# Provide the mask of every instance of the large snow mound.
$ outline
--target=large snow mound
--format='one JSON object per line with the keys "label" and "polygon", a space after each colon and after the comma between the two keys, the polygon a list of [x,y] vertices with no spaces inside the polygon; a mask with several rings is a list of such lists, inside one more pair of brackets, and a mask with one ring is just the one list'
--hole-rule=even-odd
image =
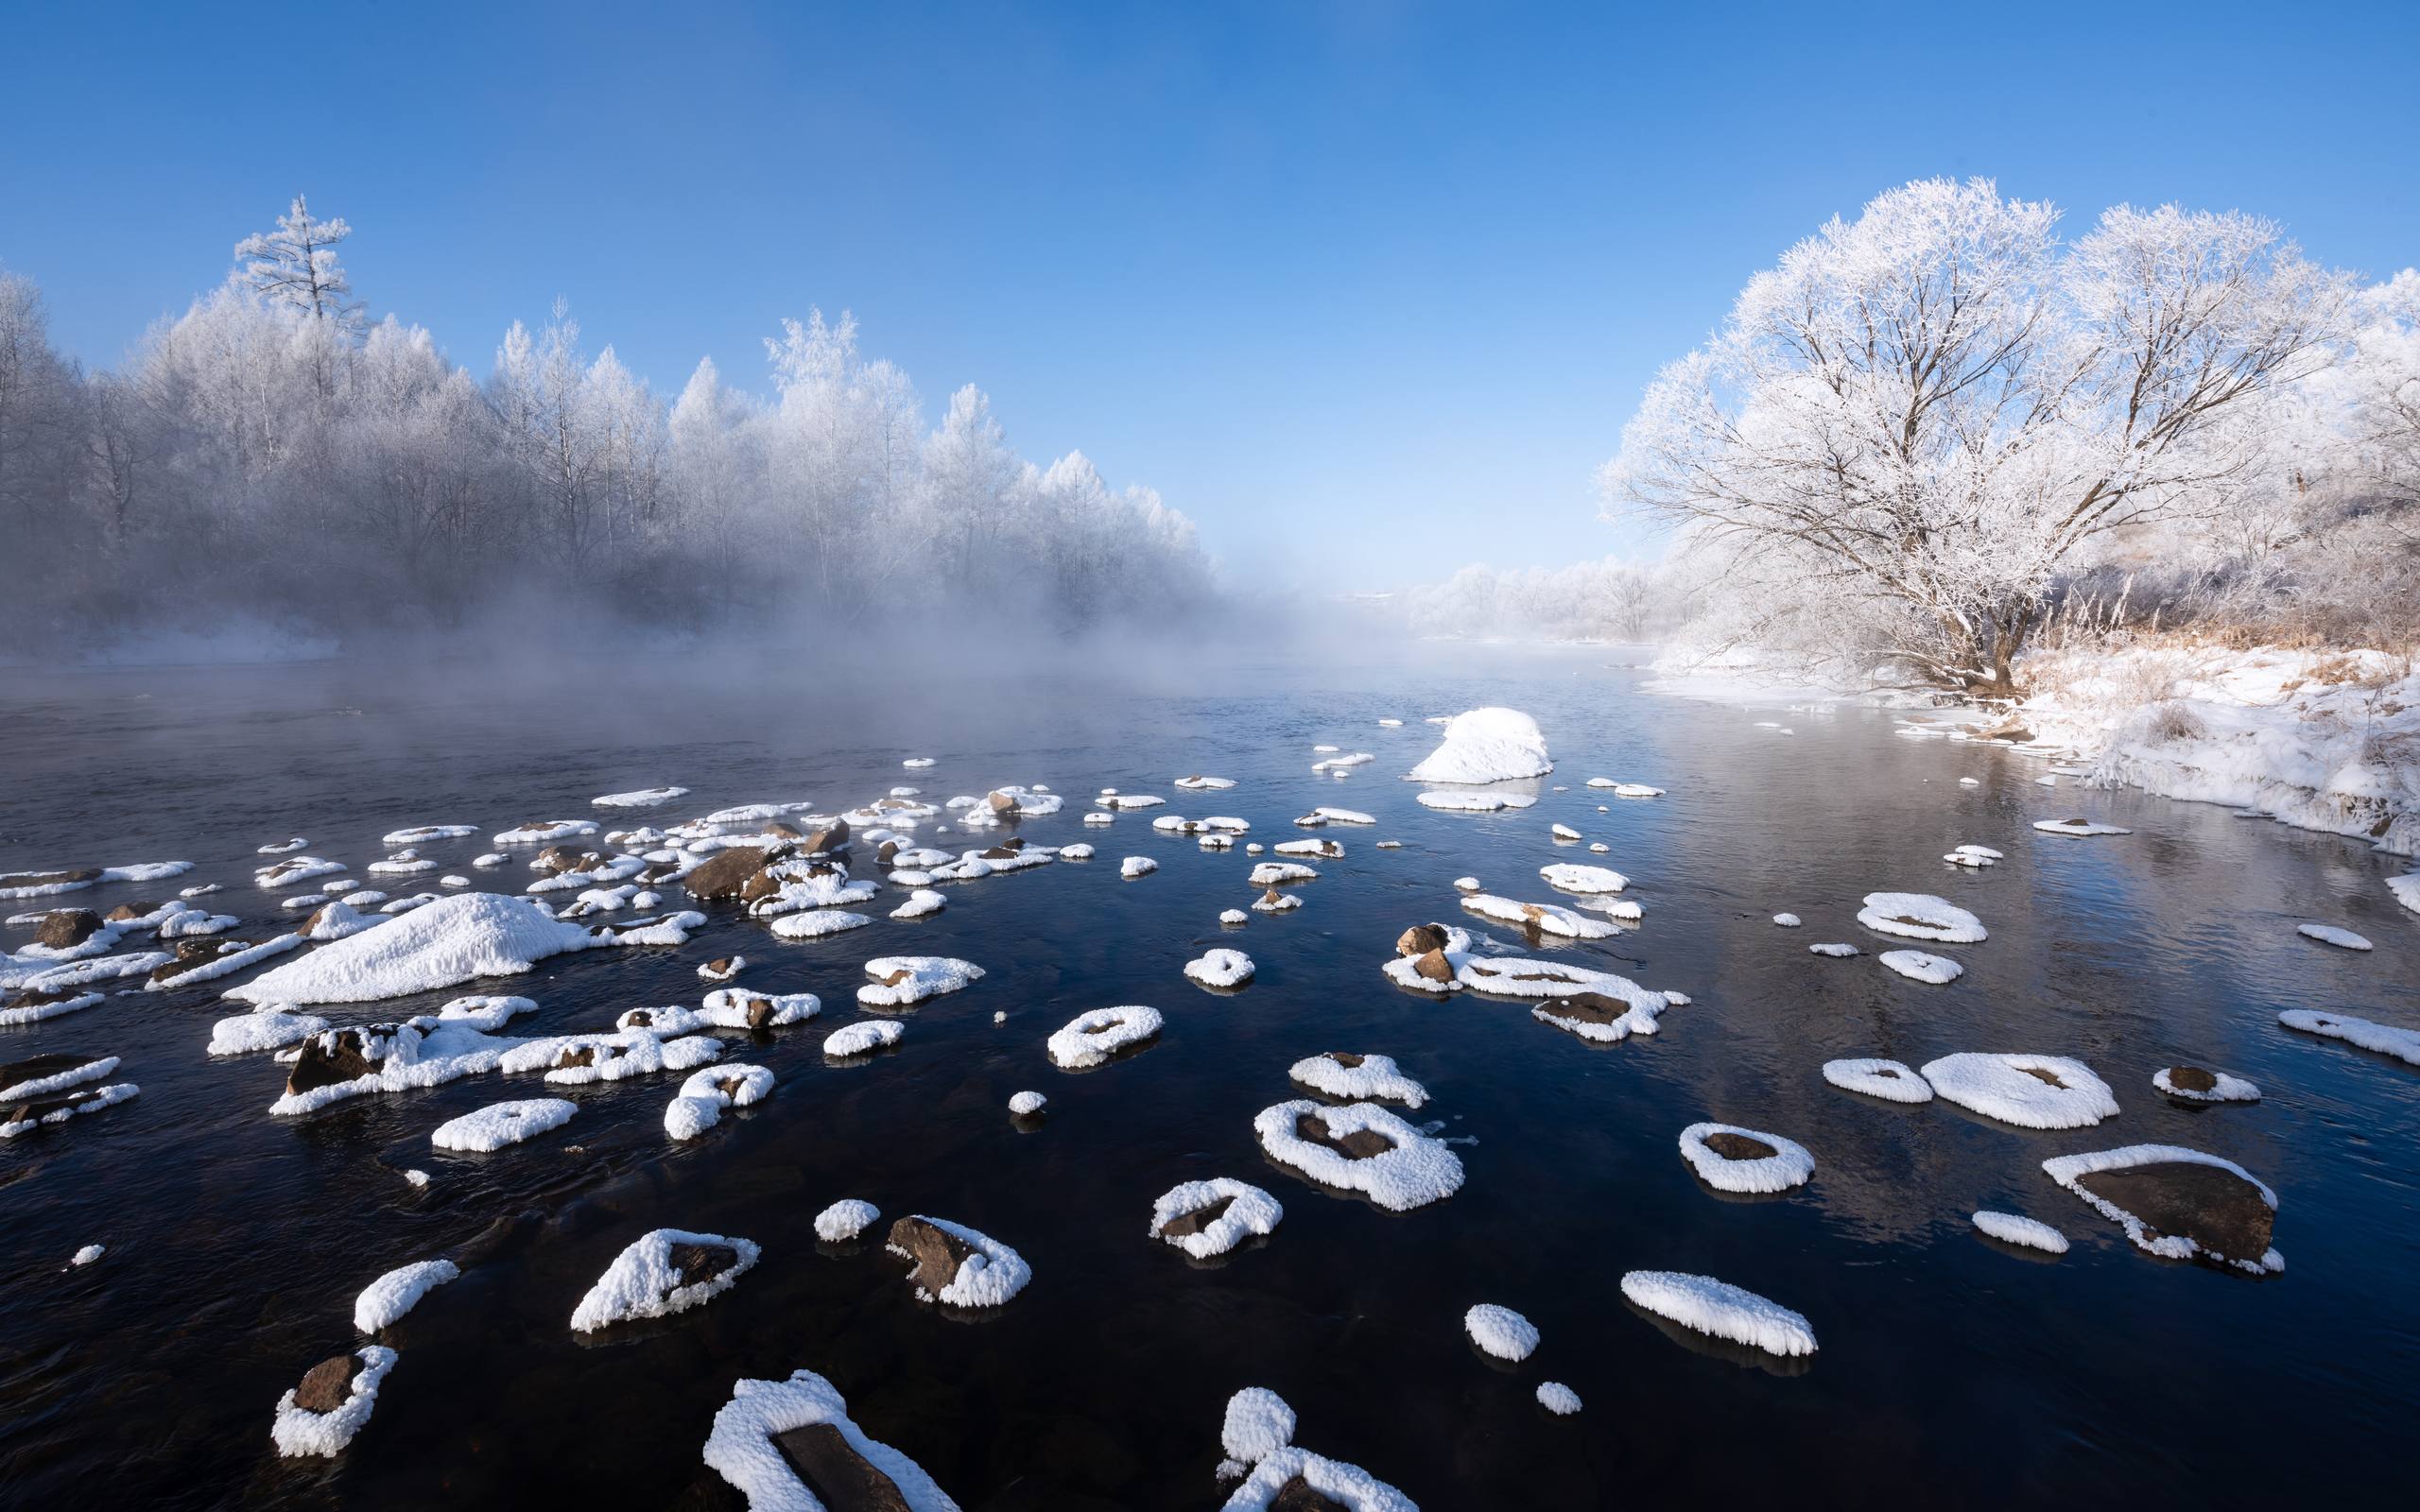
{"label": "large snow mound", "polygon": [[593,939],[587,928],[556,920],[528,900],[492,893],[468,893],[441,898],[372,930],[327,944],[229,991],[226,997],[256,1003],[301,1005],[370,1001],[438,989],[483,976],[514,974],[530,971],[536,961],[565,951],[585,948]]}
{"label": "large snow mound", "polygon": [[1543,776],[1554,770],[1544,735],[1530,715],[1507,708],[1488,707],[1461,713],[1446,724],[1443,743],[1407,775],[1409,781],[1428,782],[1485,783]]}
{"label": "large snow mound", "polygon": [[1708,1277],[1683,1273],[1645,1270],[1630,1272],[1621,1279],[1622,1292],[1633,1303],[1651,1313],[1708,1335],[1786,1356],[1811,1355],[1818,1346],[1806,1317],[1745,1289]]}

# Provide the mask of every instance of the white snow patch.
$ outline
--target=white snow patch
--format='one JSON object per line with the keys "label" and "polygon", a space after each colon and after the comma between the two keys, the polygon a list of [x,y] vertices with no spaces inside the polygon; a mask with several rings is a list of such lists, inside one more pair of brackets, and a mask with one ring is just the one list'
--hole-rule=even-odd
{"label": "white snow patch", "polygon": [[435,1148],[469,1152],[491,1152],[522,1142],[562,1125],[578,1111],[578,1105],[558,1097],[499,1102],[442,1123],[431,1134],[431,1143]]}
{"label": "white snow patch", "polygon": [[1499,1304],[1480,1303],[1468,1308],[1463,1318],[1464,1329],[1476,1346],[1492,1357],[1514,1363],[1527,1359],[1535,1349],[1540,1340],[1539,1330],[1519,1313]]}
{"label": "white snow patch", "polygon": [[271,1430],[273,1442],[283,1457],[331,1456],[340,1453],[371,1418],[381,1383],[399,1358],[393,1349],[372,1344],[354,1352],[364,1365],[352,1378],[348,1400],[325,1414],[309,1412],[295,1405],[296,1390],[289,1388],[278,1403]]}
{"label": "white snow patch", "polygon": [[819,1239],[828,1243],[840,1243],[856,1238],[880,1218],[880,1212],[876,1205],[862,1199],[848,1198],[836,1201],[819,1213],[814,1220],[814,1228]]}
{"label": "white snow patch", "polygon": [[1217,947],[1207,952],[1201,956],[1186,963],[1183,972],[1187,978],[1207,988],[1238,988],[1252,980],[1255,971],[1254,963],[1242,951]]}
{"label": "white snow patch", "polygon": [[[1815,1168],[1811,1154],[1802,1145],[1781,1136],[1721,1123],[1703,1122],[1686,1126],[1679,1138],[1680,1153],[1702,1179],[1720,1191],[1746,1194],[1771,1194],[1788,1190],[1808,1181]],[[1760,1158],[1732,1159],[1716,1152],[1707,1143],[1708,1135],[1728,1134],[1762,1143],[1774,1152]]]}
{"label": "white snow patch", "polygon": [[2357,952],[2367,952],[2373,949],[2372,941],[2356,933],[2334,925],[2306,922],[2297,926],[2297,934],[2309,938]]}
{"label": "white snow patch", "polygon": [[[1183,1182],[1155,1199],[1149,1233],[1198,1259],[1207,1259],[1229,1252],[1250,1236],[1271,1234],[1283,1217],[1283,1207],[1272,1194],[1254,1185],[1226,1177]],[[1163,1231],[1171,1224],[1188,1214],[1213,1206],[1223,1200],[1229,1204],[1219,1215],[1190,1234],[1170,1234]]]}
{"label": "white snow patch", "polygon": [[838,1059],[862,1055],[897,1042],[904,1036],[904,1024],[892,1020],[868,1020],[847,1025],[826,1037],[821,1048],[824,1057]]}
{"label": "white snow patch", "polygon": [[454,1262],[444,1258],[409,1263],[385,1273],[358,1295],[353,1317],[356,1331],[367,1335],[394,1325],[434,1288],[458,1279],[461,1272]]}
{"label": "white snow patch", "polygon": [[1401,1102],[1413,1109],[1425,1105],[1428,1095],[1422,1084],[1406,1074],[1392,1057],[1383,1055],[1358,1056],[1357,1064],[1347,1065],[1333,1051],[1303,1058],[1289,1067],[1290,1079],[1322,1093],[1340,1098]]}
{"label": "white snow patch", "polygon": [[1865,896],[1858,922],[1878,932],[1943,943],[1974,943],[1987,939],[1987,933],[1976,915],[1935,895],[1876,891]]}
{"label": "white snow patch", "polygon": [[1047,1039],[1046,1047],[1052,1063],[1066,1071],[1087,1069],[1104,1064],[1122,1049],[1144,1042],[1163,1031],[1164,1018],[1156,1009],[1142,1005],[1120,1005],[1083,1012]]}
{"label": "white snow patch", "polygon": [[1932,1100],[1935,1094],[1931,1085],[1901,1061],[1878,1058],[1844,1058],[1826,1061],[1821,1071],[1825,1080],[1835,1087],[1894,1102],[1918,1105]]}
{"label": "white snow patch", "polygon": [[1979,1211],[1972,1215],[1973,1228],[1990,1237],[2010,1244],[2037,1249],[2055,1255],[2067,1253],[2069,1242],[2060,1230],[2046,1223],[2020,1215],[1992,1211]]}
{"label": "white snow patch", "polygon": [[1463,713],[1445,725],[1443,743],[1406,776],[1413,782],[1478,784],[1543,776],[1554,770],[1546,741],[1535,721],[1524,713],[1501,707],[1488,707]]}
{"label": "white snow patch", "polygon": [[1946,985],[1963,975],[1963,967],[1955,960],[1917,951],[1900,950],[1882,953],[1878,959],[1886,969],[1911,979],[1934,985]]}
{"label": "white snow patch", "polygon": [[[576,1332],[595,1332],[620,1321],[668,1315],[700,1305],[727,1290],[760,1259],[761,1248],[751,1240],[666,1228],[646,1233],[624,1249],[580,1300],[572,1314],[571,1327]],[[737,1259],[729,1268],[693,1283],[682,1284],[670,1254],[676,1244],[714,1246],[735,1250]]]}
{"label": "white snow patch", "polygon": [[829,1381],[810,1370],[801,1369],[785,1381],[740,1379],[731,1400],[717,1411],[702,1452],[703,1462],[746,1497],[749,1512],[824,1512],[824,1503],[810,1491],[773,1441],[776,1435],[817,1424],[830,1425],[856,1453],[895,1486],[910,1512],[959,1512],[959,1507],[920,1466],[900,1452],[867,1435],[848,1416],[844,1399]]}
{"label": "white snow patch", "polygon": [[[1461,1186],[1465,1175],[1458,1156],[1442,1142],[1421,1132],[1391,1110],[1366,1102],[1333,1108],[1302,1098],[1265,1108],[1254,1119],[1254,1131],[1270,1158],[1328,1186],[1363,1193],[1388,1211],[1405,1211],[1449,1196]],[[1392,1148],[1357,1160],[1296,1133],[1298,1119],[1313,1119],[1337,1139],[1366,1131],[1387,1140]]]}
{"label": "white snow patch", "polygon": [[1700,1332],[1786,1357],[1813,1354],[1818,1345],[1807,1318],[1763,1297],[1710,1277],[1673,1272],[1639,1270],[1625,1274],[1620,1284],[1624,1295],[1638,1307]]}
{"label": "white snow patch", "polygon": [[2290,1028],[2325,1037],[2338,1039],[2374,1052],[2396,1057],[2414,1065],[2420,1065],[2420,1031],[2389,1026],[2355,1016],[2309,1010],[2295,1009],[2280,1012],[2278,1022]]}
{"label": "white snow patch", "polygon": [[[1941,1098],[2004,1123],[2035,1129],[2065,1129],[2089,1126],[2120,1111],[2110,1087],[2081,1061],[2068,1057],[2026,1054],[1960,1053],[1927,1062],[1921,1073]],[[2056,1078],[2056,1083],[2044,1081],[2037,1072]]]}

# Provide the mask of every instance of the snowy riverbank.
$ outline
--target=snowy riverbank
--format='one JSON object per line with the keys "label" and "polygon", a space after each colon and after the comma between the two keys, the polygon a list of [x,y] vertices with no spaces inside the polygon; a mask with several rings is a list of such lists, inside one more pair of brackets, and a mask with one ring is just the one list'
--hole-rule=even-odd
{"label": "snowy riverbank", "polygon": [[[2256,811],[2294,826],[2365,839],[2389,854],[2420,855],[2420,674],[2403,658],[2374,650],[2235,648],[2163,641],[2112,648],[2035,653],[2019,663],[2026,697],[2003,717],[1958,705],[1934,710],[1926,718],[1970,725],[1953,731],[1960,738],[1992,739],[2090,766],[2085,782]],[[1754,706],[1848,701],[1900,707],[1922,701],[1900,690],[1861,693],[1816,688],[1742,652],[1711,661],[1671,653],[1655,662],[1645,691]]]}

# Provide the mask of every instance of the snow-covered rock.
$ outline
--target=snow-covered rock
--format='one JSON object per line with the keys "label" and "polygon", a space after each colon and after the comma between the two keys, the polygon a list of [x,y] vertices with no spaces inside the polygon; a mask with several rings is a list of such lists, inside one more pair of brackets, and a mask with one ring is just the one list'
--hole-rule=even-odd
{"label": "snow-covered rock", "polygon": [[731,1400],[717,1412],[703,1452],[704,1463],[745,1496],[750,1512],[825,1512],[826,1503],[809,1488],[810,1476],[831,1496],[835,1486],[858,1488],[858,1499],[843,1505],[921,1512],[958,1512],[958,1506],[921,1467],[900,1452],[867,1435],[848,1415],[845,1400],[829,1380],[802,1368],[784,1381],[740,1379]]}
{"label": "snow-covered rock", "polygon": [[1535,721],[1524,713],[1501,707],[1486,707],[1457,715],[1444,728],[1443,743],[1406,776],[1414,782],[1481,784],[1543,776],[1554,770],[1546,741]]}
{"label": "snow-covered rock", "polygon": [[1270,1194],[1256,1186],[1225,1177],[1181,1183],[1154,1200],[1150,1234],[1201,1261],[1228,1253],[1249,1237],[1271,1234],[1284,1215],[1282,1206]]}
{"label": "snow-covered rock", "polygon": [[1304,1098],[1264,1108],[1254,1119],[1254,1131],[1269,1158],[1327,1186],[1363,1193],[1388,1211],[1405,1211],[1449,1196],[1462,1185],[1463,1172],[1459,1157],[1441,1142],[1418,1130],[1392,1111],[1367,1102],[1332,1108]]}
{"label": "snow-covered rock", "polygon": [[431,1145],[440,1149],[471,1152],[492,1152],[560,1127],[575,1115],[579,1106],[565,1099],[546,1098],[500,1102],[441,1124],[431,1134]]}
{"label": "snow-covered rock", "polygon": [[1497,1304],[1478,1303],[1466,1310],[1462,1324],[1473,1344],[1485,1353],[1496,1359],[1516,1363],[1526,1360],[1536,1349],[1541,1337],[1537,1327],[1516,1311]]}
{"label": "snow-covered rock", "polygon": [[1780,1136],[1721,1123],[1703,1122],[1686,1126],[1679,1138],[1680,1154],[1703,1180],[1719,1190],[1739,1194],[1772,1194],[1800,1185],[1811,1177],[1815,1166],[1811,1154],[1802,1145]]}
{"label": "snow-covered rock", "polygon": [[599,1331],[616,1322],[668,1315],[700,1305],[725,1292],[760,1259],[760,1247],[751,1240],[666,1228],[651,1230],[628,1246],[585,1294],[572,1314],[571,1327],[579,1333]]}
{"label": "snow-covered rock", "polygon": [[885,1245],[890,1253],[910,1262],[918,1299],[960,1307],[989,1307],[1007,1303],[1030,1281],[1032,1272],[1016,1250],[975,1229],[948,1221],[915,1213],[893,1222]]}
{"label": "snow-covered rock", "polygon": [[1642,1309],[1712,1337],[1755,1348],[1783,1357],[1813,1354],[1818,1347],[1810,1323],[1801,1314],[1754,1293],[1710,1277],[1674,1272],[1639,1270],[1625,1274],[1620,1284],[1625,1297]]}
{"label": "snow-covered rock", "polygon": [[2089,1126],[2120,1111],[2110,1087],[2080,1060],[2062,1057],[2023,1054],[1961,1053],[1928,1061],[1921,1074],[1942,1099],[2004,1123],[2034,1129],[2066,1129]]}

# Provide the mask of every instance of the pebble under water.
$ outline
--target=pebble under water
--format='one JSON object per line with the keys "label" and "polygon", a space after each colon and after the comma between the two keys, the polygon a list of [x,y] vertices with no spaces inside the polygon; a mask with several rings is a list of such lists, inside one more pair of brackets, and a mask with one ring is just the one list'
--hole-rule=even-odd
{"label": "pebble under water", "polygon": [[[662,1125],[678,1074],[566,1089],[500,1074],[271,1120],[283,1067],[203,1054],[228,979],[0,1031],[0,1061],[67,1050],[120,1056],[134,1101],[0,1144],[0,1482],[12,1507],[740,1506],[699,1452],[735,1380],[821,1372],[867,1433],[912,1456],[966,1509],[1217,1507],[1221,1408],[1241,1386],[1272,1387],[1300,1414],[1299,1444],[1365,1468],[1428,1508],[1863,1503],[1914,1486],[1965,1505],[2300,1503],[2390,1486],[2420,1370],[2420,1302],[2405,1274],[2420,1232],[2420,1068],[2279,1027],[2280,1009],[2312,1007],[2420,1027],[2420,924],[2380,884],[2410,863],[2209,806],[2036,782],[2043,763],[1986,746],[1894,738],[1887,712],[1752,709],[1645,695],[1616,652],[1422,648],[1421,659],[1166,675],[801,682],[782,667],[711,686],[591,667],[539,691],[348,663],[223,672],[121,671],[0,683],[0,870],[191,859],[187,876],[6,905],[108,907],[212,881],[249,939],[286,917],[251,881],[256,847],[293,835],[397,895],[436,882],[368,878],[389,829],[462,822],[479,833],[420,850],[484,887],[519,892],[530,846],[499,871],[468,871],[493,833],[531,817],[664,824],[741,801],[809,799],[837,812],[910,784],[931,799],[1046,782],[1068,805],[1019,833],[1098,856],[940,887],[943,912],[893,922],[907,889],[885,886],[872,928],[792,943],[721,903],[685,947],[592,951],[423,997],[314,1009],[340,1024],[403,1018],[471,990],[533,997],[513,1035],[606,1028],[625,1008],[701,1001],[700,963],[744,953],[743,987],[821,994],[822,1016],[729,1049],[778,1076],[772,1095],[676,1147]],[[1453,1196],[1402,1214],[1315,1188],[1260,1154],[1253,1115],[1295,1096],[1288,1066],[1322,1050],[1390,1055],[1431,1097],[1410,1119],[1454,1140],[1467,1177]],[[2273,1279],[2152,1259],[2041,1171],[2046,1158],[2140,1143],[2184,1144],[2235,1160],[2278,1192]],[[1402,930],[1431,919],[1471,929],[1486,948],[1585,964],[1690,995],[1652,1035],[1595,1046],[1533,1021],[1525,1003],[1409,995],[1379,975]],[[1838,1091],[1818,1071],[1836,1057],[1924,1061],[1963,1050],[2077,1057],[2116,1091],[2118,1117],[2055,1134]],[[315,1363],[354,1347],[353,1299],[372,1279],[476,1241],[476,1261],[379,1337],[401,1355],[367,1428],[337,1459],[280,1460],[268,1441],[273,1404]],[[812,1220],[844,1196],[968,1224],[1021,1251],[1034,1280],[1005,1308],[958,1314],[919,1301],[879,1240],[822,1245]],[[1530,809],[1480,816],[1426,810],[1400,776],[1436,744],[1426,718],[1492,703],[1534,715],[1558,764]],[[751,1238],[764,1257],[726,1296],[672,1317],[575,1335],[573,1305],[627,1243],[664,1226]],[[1639,1268],[1718,1276],[1806,1314],[1821,1350],[1788,1361],[1691,1335],[1626,1303],[1619,1280]],[[1458,907],[1455,877],[1527,902],[1573,903],[1537,877],[1556,860],[1618,868],[1645,919],[1607,940],[1537,943]],[[908,1013],[897,1049],[854,1066],[822,1059],[873,955],[961,955],[989,974]],[[1162,814],[1241,816],[1264,846],[1315,833],[1343,843],[1292,910],[1221,928],[1256,858],[1152,831]],[[1153,1198],[1181,1181],[1225,1176],[1266,1187],[1286,1209],[1273,1235],[1208,1263],[1147,1237]],[[1966,968],[1946,987],[1890,974],[1856,912],[1872,890],[1939,894],[1983,919],[1988,941],[1924,947]],[[1813,1154],[1813,1179],[1771,1196],[1715,1192],[1680,1157],[1681,1129],[1703,1121],[1780,1134]],[[433,1150],[437,1125],[503,1099],[562,1095],[579,1108],[563,1128],[489,1155]],[[1080,1073],[1053,1067],[1043,1042],[1080,1011],[1149,1004],[1167,1021],[1150,1047]],[[2153,1091],[2153,1073],[2183,1063],[2248,1076],[2261,1102],[2192,1108]],[[1474,1348],[1461,1318],[1480,1302],[1517,1309],[1542,1340],[1517,1366]],[[2059,1258],[1979,1236],[1968,1216],[1984,1208],[2048,1222],[2074,1246]],[[1232,994],[1197,988],[1184,965],[1221,945],[1248,953],[1257,974]],[[1104,785],[1169,801],[1087,828],[1084,800]],[[636,814],[591,809],[592,796],[671,783],[690,795]],[[1319,803],[1370,811],[1377,824],[1304,832],[1288,821]],[[2296,936],[2301,921],[2342,924],[2377,943],[2360,954]],[[1342,781],[1311,772],[1317,743],[1375,755]],[[2076,815],[2134,833],[2072,840],[2030,826]],[[1599,775],[1668,789],[1632,801],[1582,785]],[[2007,853],[1979,870],[1940,859],[1960,843]],[[1564,1382],[1585,1407],[1558,1418],[1533,1394]],[[1049,1098],[1030,1127],[1007,1110],[1025,1089]],[[1223,793],[1173,788],[1189,772],[1236,779]]]}

